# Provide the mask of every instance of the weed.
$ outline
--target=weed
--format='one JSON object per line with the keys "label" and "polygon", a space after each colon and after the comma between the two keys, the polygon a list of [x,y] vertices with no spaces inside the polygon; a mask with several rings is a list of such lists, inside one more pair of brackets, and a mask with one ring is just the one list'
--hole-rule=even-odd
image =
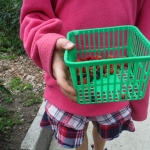
{"label": "weed", "polygon": [[10,92],[4,85],[0,84],[0,91],[5,94],[10,95],[12,94]]}
{"label": "weed", "polygon": [[22,124],[23,122],[19,120],[19,115],[17,114],[13,115],[13,113],[5,108],[1,105],[0,106],[0,132],[5,133],[6,134],[10,132],[13,126],[13,125]]}
{"label": "weed", "polygon": [[14,100],[13,96],[4,96],[6,104],[12,103]]}
{"label": "weed", "polygon": [[0,93],[2,97],[6,100],[6,103],[12,103],[13,102],[13,98],[11,92],[3,85],[3,81],[0,77]]}
{"label": "weed", "polygon": [[17,90],[21,92],[23,92],[27,90],[32,90],[33,88],[32,84],[30,83],[22,83],[21,79],[19,78],[14,78],[10,81],[9,85],[10,87],[13,91],[17,91]]}
{"label": "weed", "polygon": [[0,52],[0,59],[3,60],[4,59],[9,60],[13,60],[18,56],[15,54],[9,53],[11,54],[7,53],[3,54],[4,53]]}
{"label": "weed", "polygon": [[41,93],[37,94],[36,95],[34,91],[32,91],[33,89],[33,87],[31,83],[22,83],[20,78],[14,78],[10,81],[9,85],[12,91],[18,91],[16,95],[16,99],[18,97],[20,99],[22,104],[23,104],[23,106],[27,107],[33,105],[33,104],[37,104],[42,102],[42,90]]}
{"label": "weed", "polygon": [[3,80],[4,79],[0,78],[0,93],[1,91],[3,95],[4,94],[11,95],[11,93],[3,84]]}
{"label": "weed", "polygon": [[40,104],[42,101],[42,94],[36,94],[32,91],[29,91],[25,93],[24,96],[22,95],[23,96],[21,100],[21,102],[23,105],[23,106],[27,107],[32,105],[35,104]]}

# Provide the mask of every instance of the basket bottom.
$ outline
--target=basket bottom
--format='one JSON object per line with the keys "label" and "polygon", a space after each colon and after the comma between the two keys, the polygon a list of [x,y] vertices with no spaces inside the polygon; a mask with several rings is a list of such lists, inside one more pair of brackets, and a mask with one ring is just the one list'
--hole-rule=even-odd
{"label": "basket bottom", "polygon": [[[84,86],[78,86],[78,96],[77,98],[79,103],[82,104],[88,104],[112,102],[129,101],[135,100],[139,100],[143,98],[144,96],[144,94],[142,88],[142,83],[137,80],[135,82],[134,76],[131,71],[130,74],[130,80],[128,79],[127,81],[127,77],[128,71],[126,70],[124,70],[123,77],[122,79],[120,74],[116,75],[118,76],[111,75],[109,76],[109,80],[108,82],[108,78],[103,77],[103,79],[94,79],[90,84],[90,86],[85,84]],[[116,80],[115,85],[114,83],[114,79]]]}

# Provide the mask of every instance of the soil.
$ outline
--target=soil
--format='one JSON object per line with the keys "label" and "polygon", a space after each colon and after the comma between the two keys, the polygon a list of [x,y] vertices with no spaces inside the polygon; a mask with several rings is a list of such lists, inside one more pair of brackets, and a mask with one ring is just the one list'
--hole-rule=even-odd
{"label": "soil", "polygon": [[[19,119],[23,122],[23,124],[15,125],[12,128],[10,133],[5,135],[0,132],[0,150],[20,150],[20,147],[23,140],[26,134],[36,115],[42,102],[42,100],[41,99],[41,103],[30,105],[32,106],[24,107],[22,103],[21,104],[19,99],[13,99],[15,100],[11,103],[7,105],[5,101],[0,92],[0,104],[5,108],[11,110],[12,114],[18,112],[20,115]],[[43,91],[45,84],[44,85],[43,75],[43,71],[39,68],[25,55],[21,56],[19,56],[16,58],[12,60],[5,60],[7,59],[0,60],[0,76],[4,81],[4,86],[9,88],[8,84],[12,78],[16,78],[16,77],[20,78],[23,83],[31,83],[33,86],[33,91],[37,94],[38,94],[42,91]],[[7,131],[7,126],[6,129]]]}

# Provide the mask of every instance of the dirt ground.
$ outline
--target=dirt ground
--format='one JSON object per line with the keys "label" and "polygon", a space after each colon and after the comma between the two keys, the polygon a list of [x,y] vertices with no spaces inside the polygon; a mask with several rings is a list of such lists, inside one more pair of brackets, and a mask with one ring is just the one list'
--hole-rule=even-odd
{"label": "dirt ground", "polygon": [[[13,103],[7,104],[6,105],[6,101],[2,98],[2,95],[0,95],[0,104],[5,108],[10,110],[12,114],[19,113],[19,118],[23,123],[18,125],[14,125],[11,130],[12,131],[8,134],[2,134],[0,131],[0,150],[20,150],[20,147],[23,140],[29,128],[37,113],[42,102],[42,97],[41,99],[41,103],[34,103],[30,106],[25,107],[21,101],[21,98],[14,99]],[[0,78],[4,80],[4,83],[5,87],[8,87],[8,84],[12,78],[20,78],[23,83],[31,83],[33,86],[33,90],[35,94],[40,95],[41,91],[43,91],[44,87],[43,74],[42,70],[35,66],[31,60],[25,55],[26,56],[20,56],[16,58],[13,60],[8,60],[4,59],[0,60]],[[7,127],[5,127],[6,129],[7,131]]]}

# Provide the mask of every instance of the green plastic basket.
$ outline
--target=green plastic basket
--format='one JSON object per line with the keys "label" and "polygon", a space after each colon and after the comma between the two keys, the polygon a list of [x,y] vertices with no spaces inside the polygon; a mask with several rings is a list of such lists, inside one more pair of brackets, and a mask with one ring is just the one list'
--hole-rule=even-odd
{"label": "green plastic basket", "polygon": [[[65,50],[64,60],[66,64],[69,68],[74,88],[77,92],[77,97],[78,103],[83,104],[89,104],[100,103],[113,102],[126,101],[139,100],[144,98],[150,75],[150,43],[142,33],[134,26],[118,26],[114,27],[102,28],[79,30],[72,31],[67,34],[67,38],[75,44],[75,48],[71,51]],[[88,58],[94,58],[98,56],[102,56],[103,59],[99,60],[90,60],[84,61]],[[84,60],[77,62],[76,59]],[[107,58],[112,56],[114,58]],[[110,71],[113,70],[113,73]]]}

